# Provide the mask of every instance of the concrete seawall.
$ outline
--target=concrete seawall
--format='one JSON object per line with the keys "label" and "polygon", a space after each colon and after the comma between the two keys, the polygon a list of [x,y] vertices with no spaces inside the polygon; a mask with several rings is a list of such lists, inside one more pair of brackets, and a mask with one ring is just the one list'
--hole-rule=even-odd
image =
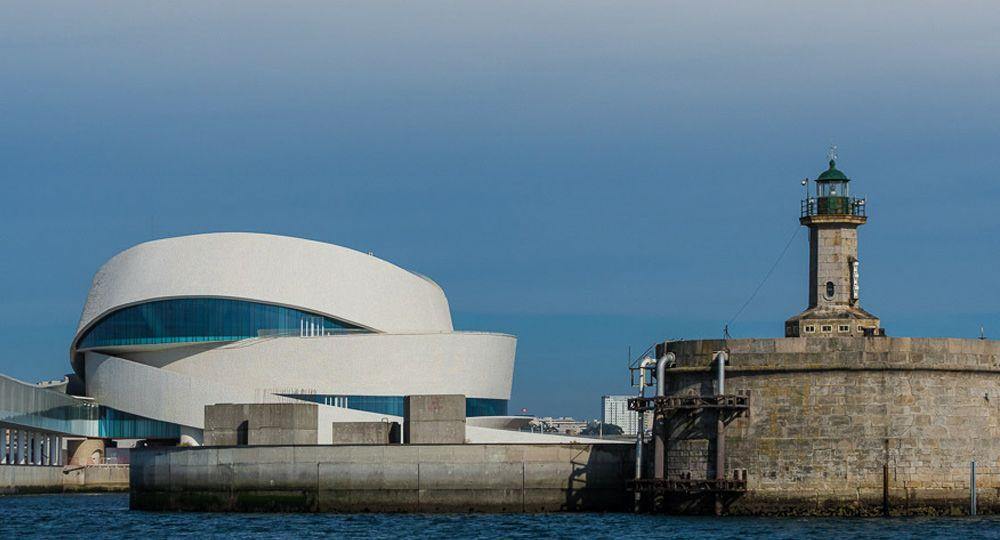
{"label": "concrete seawall", "polygon": [[0,465],[0,495],[43,493],[127,491],[129,487],[129,465],[97,465],[73,467],[33,466]]}
{"label": "concrete seawall", "polygon": [[479,445],[305,446],[154,448],[132,451],[130,508],[145,510],[344,512],[499,512],[620,511],[630,509],[626,486],[633,473],[633,449],[628,445]]}

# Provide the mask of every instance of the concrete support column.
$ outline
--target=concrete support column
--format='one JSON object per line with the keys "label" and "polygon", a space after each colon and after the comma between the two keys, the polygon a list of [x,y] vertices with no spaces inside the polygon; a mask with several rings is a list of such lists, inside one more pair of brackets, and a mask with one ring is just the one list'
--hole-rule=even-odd
{"label": "concrete support column", "polygon": [[41,465],[41,438],[40,434],[36,433],[32,433],[31,440],[31,445],[32,465]]}
{"label": "concrete support column", "polygon": [[26,443],[27,436],[27,432],[23,430],[18,430],[17,455],[16,464],[21,465],[25,464],[26,457],[27,441]]}
{"label": "concrete support column", "polygon": [[25,465],[28,461],[28,432],[20,428],[17,432],[17,465]]}
{"label": "concrete support column", "polygon": [[40,435],[40,449],[39,464],[45,466],[51,465],[51,436],[47,435]]}
{"label": "concrete support column", "polygon": [[59,436],[54,436],[53,453],[53,464],[57,466],[62,466],[62,438]]}
{"label": "concrete support column", "polygon": [[0,428],[0,464],[7,464],[7,457],[8,437],[6,428]]}

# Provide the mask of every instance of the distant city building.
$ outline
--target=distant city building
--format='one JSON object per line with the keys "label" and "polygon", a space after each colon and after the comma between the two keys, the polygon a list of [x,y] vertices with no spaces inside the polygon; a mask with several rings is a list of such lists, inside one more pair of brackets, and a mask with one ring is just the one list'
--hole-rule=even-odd
{"label": "distant city building", "polygon": [[625,435],[636,435],[638,428],[638,417],[636,412],[628,410],[628,399],[635,396],[621,395],[606,395],[602,397],[602,411],[601,422],[607,424],[613,424],[620,427]]}
{"label": "distant city building", "polygon": [[558,418],[548,417],[538,418],[533,421],[536,425],[540,426],[542,431],[548,433],[555,433],[569,435],[579,435],[588,425],[588,421],[580,421],[570,417],[562,417]]}

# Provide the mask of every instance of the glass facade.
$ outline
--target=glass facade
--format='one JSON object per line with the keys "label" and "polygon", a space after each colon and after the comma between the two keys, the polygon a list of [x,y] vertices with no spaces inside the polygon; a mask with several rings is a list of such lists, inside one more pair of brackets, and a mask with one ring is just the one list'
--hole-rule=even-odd
{"label": "glass facade", "polygon": [[0,422],[26,429],[35,429],[83,437],[154,439],[175,439],[180,437],[180,425],[154,420],[106,407],[89,400],[79,399],[61,392],[22,382],[0,375]]}
{"label": "glass facade", "polygon": [[155,420],[124,412],[108,407],[101,406],[97,423],[99,436],[103,438],[144,439],[178,439],[180,435],[180,426],[176,424]]}
{"label": "glass facade", "polygon": [[96,403],[75,398],[64,393],[22,382],[0,375],[0,421],[18,426],[80,436],[97,436],[96,423],[100,409]]}
{"label": "glass facade", "polygon": [[508,400],[480,398],[467,398],[466,403],[466,417],[489,416],[506,416],[508,408]]}
{"label": "glass facade", "polygon": [[[372,396],[309,394],[289,394],[285,396],[316,403],[396,416],[403,416],[404,404],[404,396]],[[466,417],[489,416],[507,416],[508,401],[499,399],[477,398],[466,398]]]}
{"label": "glass facade", "polygon": [[217,298],[181,298],[148,302],[119,309],[105,316],[87,331],[80,340],[77,349],[84,349],[115,346],[173,343],[232,341],[271,335],[325,335],[350,332],[364,332],[361,328],[325,317],[292,308],[249,301]]}

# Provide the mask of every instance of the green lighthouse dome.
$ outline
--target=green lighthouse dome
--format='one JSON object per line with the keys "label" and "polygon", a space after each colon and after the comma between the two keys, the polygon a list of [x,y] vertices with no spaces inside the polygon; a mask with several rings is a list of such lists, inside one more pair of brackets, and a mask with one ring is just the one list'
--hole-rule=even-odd
{"label": "green lighthouse dome", "polygon": [[819,176],[816,180],[817,182],[836,181],[849,181],[849,178],[841,171],[835,167],[835,162],[832,158],[829,162],[829,168],[821,174]]}

